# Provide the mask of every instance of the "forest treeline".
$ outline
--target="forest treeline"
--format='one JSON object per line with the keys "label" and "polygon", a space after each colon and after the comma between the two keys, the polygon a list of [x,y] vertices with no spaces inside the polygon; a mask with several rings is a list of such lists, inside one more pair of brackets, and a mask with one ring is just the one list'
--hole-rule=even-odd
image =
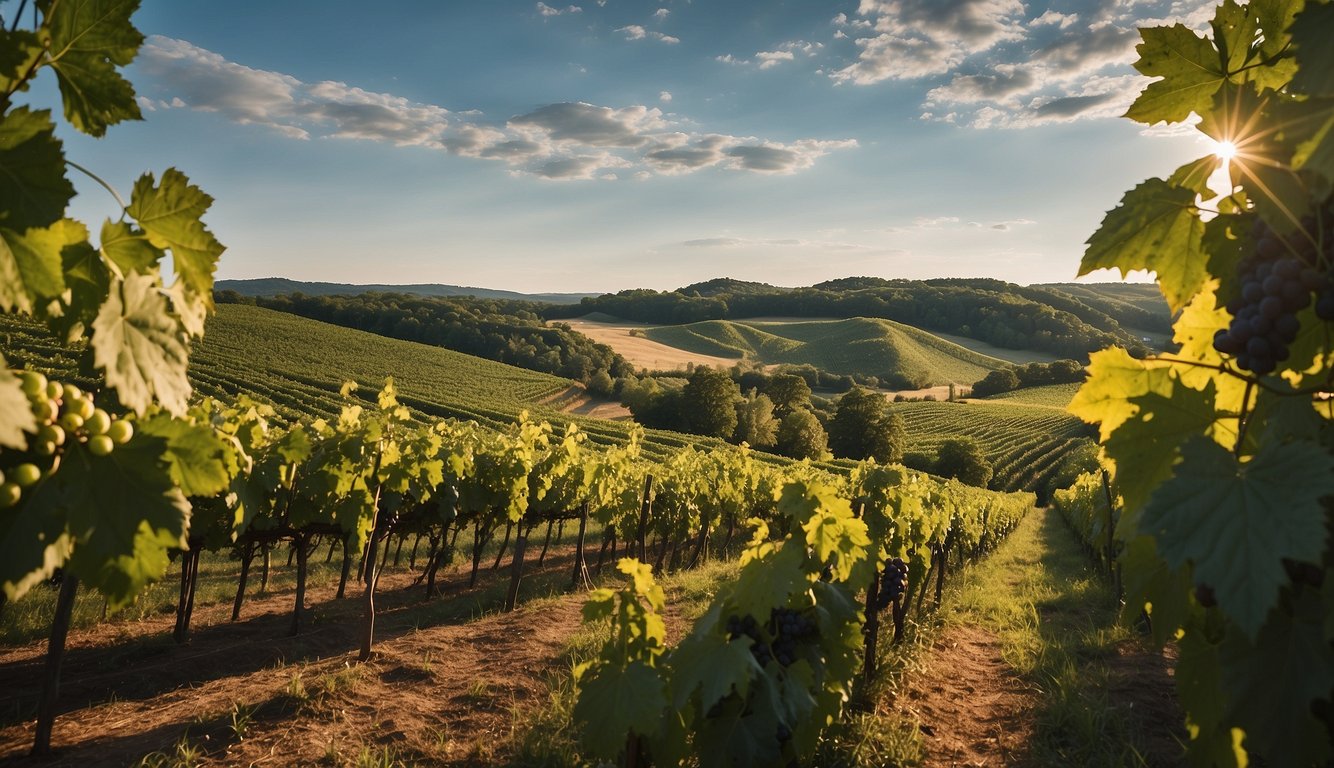
{"label": "forest treeline", "polygon": [[639,288],[582,300],[579,304],[547,307],[542,312],[546,319],[570,318],[596,312],[638,322],[664,324],[774,316],[787,317],[861,317],[884,318],[936,332],[968,336],[1003,348],[1036,350],[1067,358],[1086,360],[1088,353],[1116,344],[1142,353],[1145,344],[1139,332],[1164,333],[1171,325],[1165,303],[1160,311],[1085,290],[1079,297],[1059,286],[1022,286],[991,279],[886,280],[880,278],[858,277],[824,282],[810,287],[790,289],[721,278],[667,292]]}
{"label": "forest treeline", "polygon": [[546,325],[532,302],[464,297],[430,297],[392,293],[366,293],[354,296],[313,296],[297,293],[271,297],[248,297],[232,291],[221,291],[215,296],[220,303],[244,303],[294,314],[308,318],[404,340],[425,343],[500,362],[588,383],[603,383],[603,389],[614,379],[633,375],[634,367],[609,347],[597,343],[559,323]]}

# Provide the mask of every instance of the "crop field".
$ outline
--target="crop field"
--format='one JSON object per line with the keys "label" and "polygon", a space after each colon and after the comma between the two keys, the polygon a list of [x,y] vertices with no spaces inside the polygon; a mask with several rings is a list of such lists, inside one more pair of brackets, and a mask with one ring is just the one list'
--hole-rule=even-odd
{"label": "crop field", "polygon": [[1087,428],[1079,419],[1051,407],[1006,403],[957,403],[924,401],[895,404],[892,409],[903,417],[907,433],[909,451],[934,454],[940,444],[950,437],[965,435],[977,439],[994,467],[993,487],[999,489],[1039,488],[1055,472],[1066,453],[1090,438]]}
{"label": "crop field", "polygon": [[1007,403],[1039,406],[1064,410],[1068,405],[1082,384],[1076,383],[1063,383],[1034,387],[1030,387],[999,394],[977,401],[981,403]]}

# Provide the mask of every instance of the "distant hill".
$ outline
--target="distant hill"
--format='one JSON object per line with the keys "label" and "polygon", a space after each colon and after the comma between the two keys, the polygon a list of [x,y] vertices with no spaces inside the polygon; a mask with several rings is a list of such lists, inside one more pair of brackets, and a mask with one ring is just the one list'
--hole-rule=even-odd
{"label": "distant hill", "polygon": [[950,383],[971,383],[1008,364],[1001,360],[979,354],[910,326],[883,319],[853,318],[839,321],[779,323],[754,323],[727,321],[708,321],[684,325],[649,328],[644,333],[650,339],[691,351],[724,357],[745,358],[764,364],[805,364],[833,374],[874,376],[890,387],[912,389]]}
{"label": "distant hill", "polygon": [[598,295],[589,293],[561,293],[527,294],[512,291],[440,284],[409,284],[405,285],[371,284],[364,285],[298,281],[285,278],[272,277],[268,278],[233,280],[219,280],[215,282],[215,291],[231,290],[243,296],[256,297],[269,297],[300,292],[308,296],[358,295],[369,292],[384,292],[437,297],[449,297],[470,296],[483,299],[523,300],[556,304],[576,304],[584,298]]}
{"label": "distant hill", "polygon": [[641,323],[678,325],[704,321],[775,317],[802,318],[881,318],[928,331],[965,337],[1006,349],[1038,351],[1060,358],[1085,359],[1089,353],[1117,343],[1136,353],[1147,352],[1144,337],[1167,332],[1171,320],[1161,299],[1156,303],[1137,286],[1121,292],[1080,285],[1024,286],[993,279],[890,280],[872,277],[848,277],[799,288],[780,288],[724,278],[691,285],[672,292],[635,289],[583,299],[576,305],[549,306],[541,311],[548,320],[574,318],[595,312]]}

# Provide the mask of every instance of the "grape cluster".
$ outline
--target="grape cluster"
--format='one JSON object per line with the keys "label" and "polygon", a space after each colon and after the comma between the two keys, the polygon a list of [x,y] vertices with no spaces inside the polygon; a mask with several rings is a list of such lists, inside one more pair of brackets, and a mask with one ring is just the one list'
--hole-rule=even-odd
{"label": "grape cluster", "polygon": [[883,611],[899,598],[907,590],[908,572],[908,566],[900,557],[896,557],[887,563],[879,585],[875,610]]}
{"label": "grape cluster", "polygon": [[1314,294],[1316,316],[1324,321],[1334,320],[1334,278],[1328,268],[1334,257],[1334,237],[1319,237],[1318,233],[1329,232],[1334,225],[1334,216],[1325,215],[1323,222],[1307,216],[1300,231],[1286,238],[1271,229],[1263,219],[1257,217],[1252,232],[1254,250],[1237,266],[1242,290],[1225,306],[1233,318],[1228,328],[1218,330],[1213,339],[1214,348],[1223,355],[1234,356],[1237,367],[1259,375],[1269,374],[1290,355],[1289,346],[1301,331],[1297,314],[1311,305]]}
{"label": "grape cluster", "polygon": [[52,382],[39,372],[19,371],[22,390],[27,397],[37,424],[37,430],[30,439],[27,453],[16,455],[17,461],[0,468],[0,510],[18,505],[25,490],[37,484],[54,465],[56,455],[74,443],[82,444],[94,456],[106,456],[133,436],[133,425],[126,421],[113,420],[106,411],[96,406],[90,397],[73,384]]}
{"label": "grape cluster", "polygon": [[729,641],[745,636],[752,639],[751,653],[761,667],[767,666],[770,661],[776,660],[784,667],[789,666],[797,660],[797,650],[800,643],[818,637],[819,630],[814,618],[806,612],[783,608],[776,608],[771,611],[769,621],[763,626],[752,616],[741,617],[734,615],[727,619],[726,626]]}

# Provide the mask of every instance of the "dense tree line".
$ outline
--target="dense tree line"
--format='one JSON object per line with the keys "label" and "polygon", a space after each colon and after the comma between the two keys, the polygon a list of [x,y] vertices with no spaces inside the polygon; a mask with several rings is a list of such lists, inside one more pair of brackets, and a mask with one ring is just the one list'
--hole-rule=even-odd
{"label": "dense tree line", "polygon": [[1073,360],[1060,360],[1049,363],[1034,363],[990,372],[984,378],[973,384],[971,395],[980,398],[1024,388],[1054,384],[1083,382],[1087,375],[1084,366]]}
{"label": "dense tree line", "polygon": [[613,379],[634,374],[632,365],[606,345],[598,344],[562,324],[546,325],[530,302],[476,299],[469,297],[429,297],[390,293],[368,293],[355,296],[309,296],[299,293],[268,298],[243,297],[231,291],[218,292],[217,300],[224,303],[246,303],[394,338],[429,344],[496,361],[577,380],[602,394],[609,394]]}
{"label": "dense tree line", "polygon": [[638,322],[680,324],[708,320],[771,316],[884,318],[933,331],[967,336],[1005,348],[1032,349],[1083,360],[1088,353],[1115,344],[1143,350],[1140,338],[1124,329],[1116,319],[1076,297],[1054,290],[1027,288],[994,280],[883,280],[876,278],[849,278],[805,288],[785,289],[749,283],[734,285],[735,281],[712,281],[671,293],[640,289],[583,299],[580,304],[548,307],[543,314],[549,318],[575,317],[595,311]]}

